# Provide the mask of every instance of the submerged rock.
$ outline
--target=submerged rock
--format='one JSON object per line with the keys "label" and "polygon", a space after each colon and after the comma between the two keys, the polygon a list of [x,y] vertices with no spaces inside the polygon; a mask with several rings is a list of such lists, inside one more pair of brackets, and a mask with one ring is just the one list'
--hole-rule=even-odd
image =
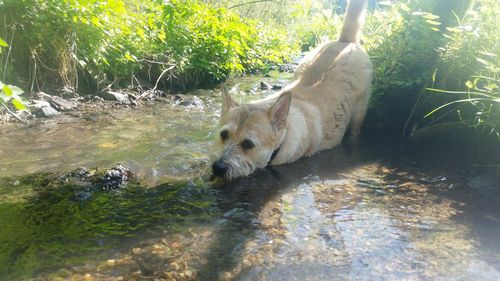
{"label": "submerged rock", "polygon": [[130,179],[134,177],[133,172],[128,169],[122,166],[123,165],[119,165],[107,171],[104,176],[102,180],[102,187],[104,190],[115,189],[123,188],[129,180]]}
{"label": "submerged rock", "polygon": [[61,175],[57,178],[59,183],[63,183],[65,184],[70,183],[80,187],[75,190],[75,199],[82,201],[86,200],[92,196],[92,192],[100,190],[112,190],[125,187],[128,182],[135,178],[134,173],[129,169],[121,165],[118,165],[104,172],[105,173],[99,171],[99,169],[90,169],[83,167],[77,169],[66,174]]}
{"label": "submerged rock", "polygon": [[189,95],[176,94],[173,98],[174,102],[174,105],[179,105],[189,107],[203,108],[204,104],[202,100],[198,97],[197,96]]}
{"label": "submerged rock", "polygon": [[269,84],[265,82],[261,81],[260,84],[260,89],[263,90],[268,90],[272,88],[273,87]]}

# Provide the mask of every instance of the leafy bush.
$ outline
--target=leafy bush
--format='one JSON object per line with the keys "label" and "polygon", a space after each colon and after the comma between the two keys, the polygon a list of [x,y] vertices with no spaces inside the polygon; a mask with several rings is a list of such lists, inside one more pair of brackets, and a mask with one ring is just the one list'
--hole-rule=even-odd
{"label": "leafy bush", "polygon": [[10,79],[24,80],[39,88],[43,86],[43,81],[57,79],[64,85],[76,88],[79,83],[94,84],[101,88],[110,82],[126,84],[147,80],[153,82],[160,78],[169,85],[172,83],[182,88],[215,82],[225,78],[230,73],[261,69],[272,63],[280,63],[292,53],[293,47],[284,36],[277,36],[270,32],[258,32],[256,27],[261,23],[252,20],[244,21],[235,13],[223,8],[215,8],[196,0],[188,1],[115,0],[104,1],[90,0],[55,0],[51,1],[33,0],[0,0],[0,17],[6,24],[0,31],[14,37],[15,48],[6,73]]}
{"label": "leafy bush", "polygon": [[[19,88],[15,86],[3,84],[0,79],[0,104],[4,108],[0,108],[1,113],[4,109],[9,113],[15,117],[19,119],[10,109],[8,105],[10,103],[17,110],[23,110],[27,109],[26,104],[27,103],[25,99],[21,98],[23,91]],[[0,37],[0,54],[2,54],[2,47],[9,47],[8,43]]]}
{"label": "leafy bush", "polygon": [[427,113],[424,128],[445,120],[456,120],[464,125],[477,128],[479,132],[485,132],[496,135],[500,141],[500,59],[498,52],[500,45],[500,39],[498,35],[498,19],[500,15],[500,2],[493,0],[480,0],[473,3],[462,19],[457,18],[456,26],[448,27],[444,36],[448,39],[448,43],[440,49],[441,58],[434,77],[434,84],[423,103],[425,109],[431,107],[435,109]]}
{"label": "leafy bush", "polygon": [[440,24],[438,16],[428,12],[422,12],[417,9],[418,5],[412,6],[401,2],[382,9],[377,9],[368,16],[364,34],[368,34],[364,39],[366,48],[374,64],[374,83],[372,89],[372,96],[367,124],[372,128],[397,129],[402,128],[417,97],[430,79],[435,67],[438,56],[436,49],[442,45],[443,40],[437,28]]}

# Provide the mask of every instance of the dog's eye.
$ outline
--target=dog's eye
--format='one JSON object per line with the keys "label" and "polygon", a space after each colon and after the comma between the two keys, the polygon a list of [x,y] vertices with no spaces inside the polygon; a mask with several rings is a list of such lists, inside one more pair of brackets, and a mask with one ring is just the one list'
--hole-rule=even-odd
{"label": "dog's eye", "polygon": [[229,136],[229,132],[226,130],[224,130],[220,132],[220,136],[223,141],[227,140]]}
{"label": "dog's eye", "polygon": [[246,150],[252,149],[255,145],[251,140],[245,139],[241,144],[242,148]]}

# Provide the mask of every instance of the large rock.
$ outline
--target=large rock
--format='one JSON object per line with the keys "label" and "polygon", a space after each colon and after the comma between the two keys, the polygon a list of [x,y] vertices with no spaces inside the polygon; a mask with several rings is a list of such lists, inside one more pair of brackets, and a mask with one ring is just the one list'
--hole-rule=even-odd
{"label": "large rock", "polygon": [[36,116],[41,117],[53,117],[61,114],[58,111],[52,107],[50,103],[44,100],[35,100],[31,106],[30,104],[30,109],[32,113]]}
{"label": "large rock", "polygon": [[76,107],[76,104],[61,97],[57,96],[53,96],[51,101],[50,104],[55,108],[58,110],[63,111],[67,111],[72,109]]}
{"label": "large rock", "polygon": [[60,111],[67,111],[72,109],[76,107],[76,104],[61,97],[57,96],[52,96],[47,94],[43,92],[38,92],[37,95],[40,99],[46,102],[50,103],[51,106]]}
{"label": "large rock", "polygon": [[108,92],[101,93],[100,96],[106,100],[111,101],[115,101],[119,102],[123,104],[130,104],[131,102],[127,94],[125,94],[117,92],[112,91],[108,91]]}

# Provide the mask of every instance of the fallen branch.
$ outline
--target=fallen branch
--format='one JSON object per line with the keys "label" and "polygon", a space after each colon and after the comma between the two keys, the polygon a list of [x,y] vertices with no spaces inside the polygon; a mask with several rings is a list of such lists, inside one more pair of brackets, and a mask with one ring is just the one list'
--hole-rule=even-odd
{"label": "fallen branch", "polygon": [[140,100],[154,93],[156,90],[160,81],[165,74],[169,71],[170,71],[176,67],[175,63],[174,65],[172,65],[168,68],[164,69],[156,81],[155,85],[152,90],[148,90],[141,94],[135,101]]}

